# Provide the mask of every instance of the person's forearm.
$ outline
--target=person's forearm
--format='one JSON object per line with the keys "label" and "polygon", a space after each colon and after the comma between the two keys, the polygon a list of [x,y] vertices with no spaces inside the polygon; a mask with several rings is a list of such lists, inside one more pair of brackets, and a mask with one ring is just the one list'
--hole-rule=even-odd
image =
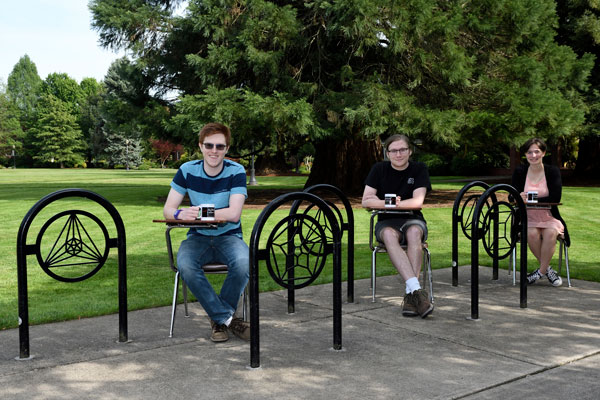
{"label": "person's forearm", "polygon": [[193,220],[197,218],[199,213],[199,207],[196,206],[192,207],[178,209],[181,210],[175,218],[175,213],[177,212],[178,208],[169,207],[165,206],[163,210],[163,214],[166,219],[189,220]]}
{"label": "person's forearm", "polygon": [[381,200],[376,196],[371,196],[362,199],[362,207],[367,208],[377,208],[384,207],[385,205],[385,200]]}
{"label": "person's forearm", "polygon": [[422,199],[414,198],[409,198],[411,199],[402,200],[398,203],[396,204],[397,208],[413,208],[417,209],[422,207],[423,205],[423,201]]}
{"label": "person's forearm", "polygon": [[236,223],[240,220],[241,216],[241,208],[227,207],[219,210],[215,210],[215,219],[222,221],[226,221]]}

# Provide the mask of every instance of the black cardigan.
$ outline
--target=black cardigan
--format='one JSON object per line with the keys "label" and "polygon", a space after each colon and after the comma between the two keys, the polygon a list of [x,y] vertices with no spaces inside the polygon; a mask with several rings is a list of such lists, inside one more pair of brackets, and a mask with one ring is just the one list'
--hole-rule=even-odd
{"label": "black cardigan", "polygon": [[[562,192],[562,184],[560,170],[555,166],[544,164],[544,171],[549,193],[548,197],[539,197],[538,202],[560,203]],[[522,164],[517,167],[513,173],[512,178],[512,186],[520,193],[524,192],[524,188],[529,164]],[[551,206],[551,215],[560,221],[564,227],[564,239],[567,246],[570,246],[570,239],[567,228],[567,225],[561,217],[557,206],[555,205]]]}

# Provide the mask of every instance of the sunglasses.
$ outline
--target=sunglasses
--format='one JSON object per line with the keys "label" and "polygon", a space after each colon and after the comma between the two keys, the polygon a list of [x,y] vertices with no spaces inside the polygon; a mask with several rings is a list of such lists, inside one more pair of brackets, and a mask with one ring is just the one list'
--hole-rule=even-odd
{"label": "sunglasses", "polygon": [[226,145],[224,144],[202,143],[206,150],[212,150],[215,146],[218,151],[222,151],[226,149]]}

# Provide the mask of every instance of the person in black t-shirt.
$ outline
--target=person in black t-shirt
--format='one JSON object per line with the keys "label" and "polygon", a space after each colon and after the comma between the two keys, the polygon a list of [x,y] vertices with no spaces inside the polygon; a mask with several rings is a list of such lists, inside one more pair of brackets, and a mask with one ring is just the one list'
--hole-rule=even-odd
{"label": "person in black t-shirt", "polygon": [[434,308],[429,299],[428,293],[421,287],[418,279],[422,265],[422,242],[427,239],[427,226],[421,210],[427,192],[431,190],[431,186],[427,167],[422,163],[409,161],[412,151],[410,140],[404,135],[393,135],[385,141],[384,148],[388,155],[389,161],[380,162],[374,165],[366,179],[362,202],[362,206],[366,208],[384,208],[386,194],[396,194],[396,209],[416,209],[412,214],[402,215],[380,215],[375,228],[376,239],[384,244],[392,263],[406,283],[406,287],[402,311],[403,316],[414,316],[419,315],[424,318],[431,314]]}

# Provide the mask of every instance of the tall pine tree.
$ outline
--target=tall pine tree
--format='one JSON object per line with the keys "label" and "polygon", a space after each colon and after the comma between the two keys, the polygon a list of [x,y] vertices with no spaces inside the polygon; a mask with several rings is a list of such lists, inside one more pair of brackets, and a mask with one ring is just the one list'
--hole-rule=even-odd
{"label": "tall pine tree", "polygon": [[288,143],[300,145],[308,136],[318,150],[308,183],[331,183],[349,192],[362,191],[364,178],[374,161],[381,158],[380,139],[400,131],[421,142],[429,149],[452,158],[460,148],[467,154],[494,154],[495,149],[505,149],[534,135],[552,139],[572,135],[585,119],[581,92],[586,90],[592,59],[586,55],[578,58],[572,50],[554,41],[557,18],[553,0],[479,0],[467,2],[454,0],[340,0],[336,1],[190,0],[183,16],[173,13],[178,1],[140,0],[125,2],[114,0],[95,0],[90,3],[94,24],[104,46],[129,49],[146,82],[153,82],[158,94],[174,89],[183,94],[171,126],[175,135],[193,140],[197,126],[214,119],[230,124],[241,143],[269,142],[272,149],[285,150]]}
{"label": "tall pine tree", "polygon": [[69,108],[66,104],[51,94],[46,94],[41,97],[38,105],[37,118],[35,125],[31,128],[29,133],[32,139],[33,154],[32,158],[42,165],[50,165],[56,162],[61,168],[66,167],[81,166],[84,161],[83,155],[84,145],[81,132],[75,116],[69,112]]}

